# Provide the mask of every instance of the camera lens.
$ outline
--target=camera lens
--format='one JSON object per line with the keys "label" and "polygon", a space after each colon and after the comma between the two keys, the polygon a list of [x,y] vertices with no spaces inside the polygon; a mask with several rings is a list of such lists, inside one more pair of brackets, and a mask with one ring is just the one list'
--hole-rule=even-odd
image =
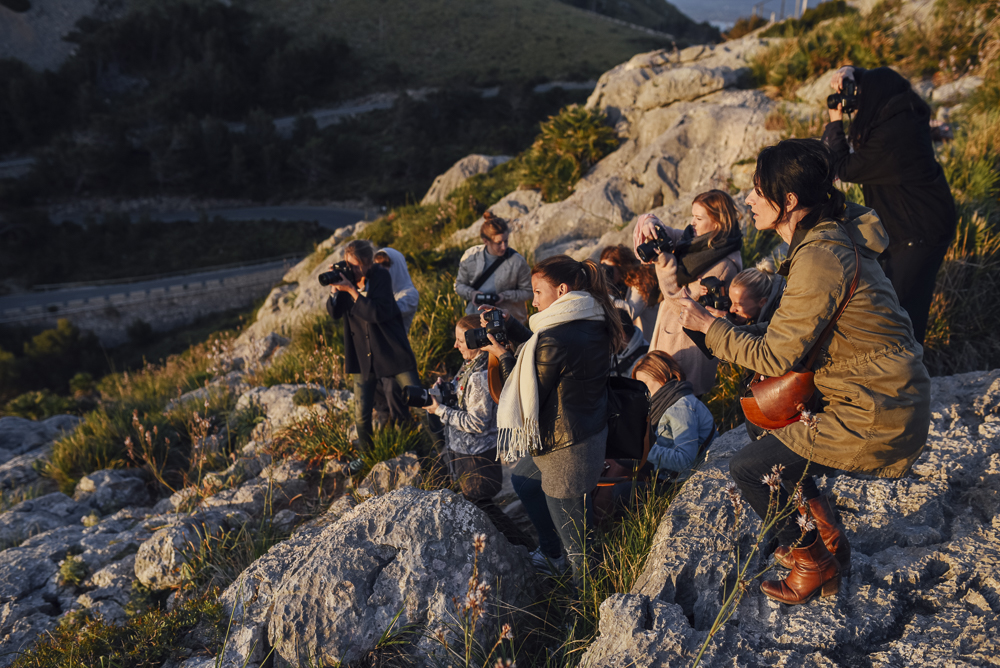
{"label": "camera lens", "polygon": [[425,407],[431,405],[432,401],[429,391],[419,386],[405,386],[403,390],[404,403],[410,407]]}
{"label": "camera lens", "polygon": [[484,328],[468,329],[465,333],[466,344],[469,349],[478,349],[490,345],[489,339],[487,335],[487,329]]}

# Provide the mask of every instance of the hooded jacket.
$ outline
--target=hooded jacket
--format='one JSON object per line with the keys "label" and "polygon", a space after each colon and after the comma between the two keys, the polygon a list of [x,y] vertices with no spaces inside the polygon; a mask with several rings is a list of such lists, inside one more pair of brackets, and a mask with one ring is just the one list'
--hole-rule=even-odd
{"label": "hooded jacket", "polygon": [[866,205],[874,209],[888,234],[890,247],[913,242],[937,245],[949,243],[956,227],[957,216],[953,197],[942,169],[936,160],[930,136],[929,109],[912,90],[891,97],[871,125],[868,139],[852,151],[845,136],[842,121],[828,123],[823,134],[823,141],[833,153],[835,174],[843,181],[861,184]]}
{"label": "hooded jacket", "polygon": [[706,342],[716,356],[767,376],[783,375],[804,359],[846,295],[857,265],[849,233],[859,247],[861,263],[860,282],[813,370],[821,407],[816,431],[800,421],[773,432],[792,451],[817,463],[843,470],[868,472],[883,477],[905,476],[925,445],[929,424],[930,379],[922,361],[922,348],[914,341],[912,327],[876,257],[888,246],[888,238],[874,210],[850,203],[842,226],[827,218],[809,230],[796,230],[782,272],[787,274],[787,285],[778,307],[768,323],[739,327],[717,318],[707,332]]}

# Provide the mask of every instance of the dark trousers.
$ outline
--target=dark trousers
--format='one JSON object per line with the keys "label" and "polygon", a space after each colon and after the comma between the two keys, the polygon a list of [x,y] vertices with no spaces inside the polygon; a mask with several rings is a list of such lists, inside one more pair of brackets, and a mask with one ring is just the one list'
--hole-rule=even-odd
{"label": "dark trousers", "polygon": [[557,558],[565,552],[572,568],[574,581],[580,582],[587,553],[588,535],[593,525],[593,518],[590,509],[590,494],[568,499],[557,499],[547,496],[542,489],[541,473],[530,456],[525,456],[519,460],[512,473],[512,484],[538,534],[541,551],[550,558]]}
{"label": "dark trousers", "polygon": [[901,306],[909,315],[917,342],[923,344],[929,317],[929,312],[936,284],[936,276],[941,266],[949,244],[945,241],[935,244],[917,241],[891,246],[879,257],[879,261],[892,284]]}
{"label": "dark trousers", "polygon": [[449,449],[444,454],[451,477],[459,486],[464,497],[482,510],[489,518],[494,525],[507,539],[511,544],[532,547],[532,541],[494,501],[493,497],[501,491],[503,477],[502,466],[496,457],[496,449],[479,454],[462,454]]}
{"label": "dark trousers", "polygon": [[374,410],[381,423],[388,423],[397,424],[411,421],[412,417],[409,408],[404,402],[402,389],[393,377],[380,378],[376,388],[374,398]]}
{"label": "dark trousers", "polygon": [[[354,385],[354,397],[355,419],[361,454],[365,454],[371,448],[372,438],[372,413],[376,389],[382,380],[372,376],[366,378],[359,374],[352,374]],[[403,372],[390,379],[401,388],[409,385],[420,385],[420,380],[415,369]]]}
{"label": "dark trousers", "polygon": [[[782,476],[783,484],[778,491],[778,509],[784,508],[790,498],[787,489],[792,489],[801,480],[803,499],[807,501],[821,496],[812,476],[832,474],[836,469],[814,463],[790,450],[774,434],[767,434],[743,448],[730,459],[730,474],[748,504],[762,519],[766,517],[771,499],[771,490],[761,479],[771,472],[773,465],[780,464],[785,467]],[[786,546],[793,544],[802,534],[796,522],[794,513],[787,521],[774,527],[772,533],[777,536],[779,544]]]}

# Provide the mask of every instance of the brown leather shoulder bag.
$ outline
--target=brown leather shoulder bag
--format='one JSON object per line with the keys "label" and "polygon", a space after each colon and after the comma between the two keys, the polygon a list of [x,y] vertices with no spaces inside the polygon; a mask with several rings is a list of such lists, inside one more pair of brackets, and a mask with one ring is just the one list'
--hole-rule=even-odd
{"label": "brown leather shoulder bag", "polygon": [[745,418],[755,425],[767,430],[778,429],[798,421],[802,412],[812,407],[816,391],[813,368],[823,346],[856,290],[860,280],[860,255],[857,245],[848,232],[854,248],[856,263],[856,271],[848,292],[831,320],[823,331],[805,359],[789,372],[777,377],[766,377],[756,373],[750,384],[750,395],[741,398],[740,402]]}

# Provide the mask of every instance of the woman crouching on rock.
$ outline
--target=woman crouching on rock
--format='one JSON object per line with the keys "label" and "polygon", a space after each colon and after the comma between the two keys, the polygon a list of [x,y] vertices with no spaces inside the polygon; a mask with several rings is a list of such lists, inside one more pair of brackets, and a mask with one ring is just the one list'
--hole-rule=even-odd
{"label": "woman crouching on rock", "polygon": [[568,557],[576,584],[580,582],[585,559],[590,491],[594,490],[604,465],[608,424],[607,385],[613,350],[620,350],[624,340],[621,323],[613,305],[604,272],[592,261],[579,262],[563,254],[539,262],[532,271],[533,304],[539,311],[529,319],[529,329],[512,318],[506,320],[507,334],[512,343],[524,342],[516,358],[490,335],[493,345],[486,349],[498,357],[505,382],[498,406],[499,450],[506,461],[521,458],[512,473],[512,483],[539,535],[540,548],[531,554],[536,569],[552,574],[566,570]]}
{"label": "woman crouching on rock", "polygon": [[[729,470],[744,497],[759,516],[766,517],[772,488],[778,492],[781,508],[789,497],[772,467],[789,486],[801,480],[800,527],[792,520],[777,528],[776,561],[792,570],[784,580],[762,582],[762,590],[771,599],[790,604],[804,603],[817,594],[836,595],[841,575],[849,569],[850,548],[827,498],[821,496],[812,477],[844,469],[897,479],[907,473],[924,446],[929,426],[929,378],[910,322],[876,259],[890,241],[875,212],[856,204],[846,204],[843,194],[834,187],[830,153],[818,139],[790,139],[763,150],[758,157],[753,190],[746,198],[757,230],[774,230],[790,247],[780,270],[788,282],[780,304],[768,322],[748,329],[714,317],[696,302],[687,299],[681,314],[682,326],[706,333],[706,344],[716,356],[769,377],[781,376],[801,365],[819,339],[822,353],[814,365],[815,414],[772,430],[733,456]],[[822,335],[832,321],[832,334]],[[835,315],[846,301],[840,318]]]}

